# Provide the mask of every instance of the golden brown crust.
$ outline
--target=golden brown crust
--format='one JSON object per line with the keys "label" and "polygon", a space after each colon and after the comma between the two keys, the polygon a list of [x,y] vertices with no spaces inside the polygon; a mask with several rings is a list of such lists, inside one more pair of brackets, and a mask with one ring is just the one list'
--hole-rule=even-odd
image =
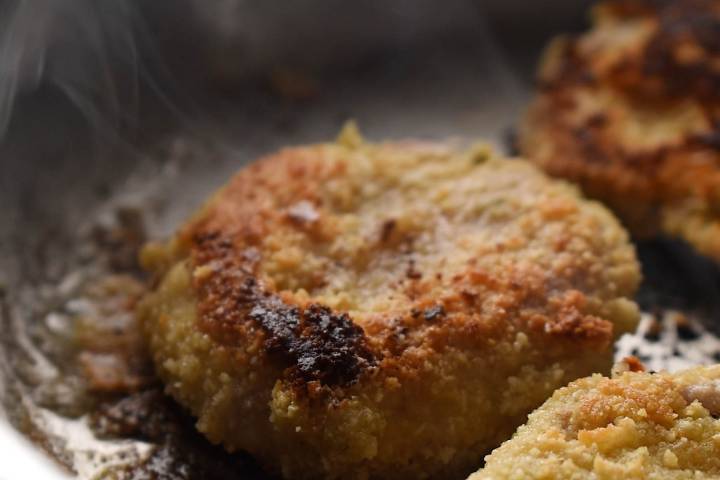
{"label": "golden brown crust", "polygon": [[262,329],[263,347],[269,355],[277,357],[287,366],[286,377],[301,388],[310,381],[329,386],[344,385],[354,382],[362,371],[375,366],[377,362],[369,348],[362,328],[354,324],[346,313],[338,313],[316,303],[301,307],[284,302],[275,294],[262,289],[254,275],[260,254],[252,247],[237,252],[230,241],[220,239],[219,235],[196,235],[192,245],[195,265],[212,265],[213,274],[195,276],[193,283],[200,299],[198,306],[199,327],[219,342],[232,345],[242,343],[255,334],[252,329]]}
{"label": "golden brown crust", "polygon": [[[450,334],[463,335],[478,310],[478,290],[513,292],[504,300],[511,306],[529,302],[544,306],[550,312],[517,310],[516,315],[530,330],[599,351],[607,350],[613,337],[612,322],[586,312],[586,295],[568,282],[566,294],[548,297],[547,287],[534,271],[515,272],[511,269],[486,272],[476,267],[472,260],[458,272],[423,272],[414,264],[412,238],[398,239],[390,246],[394,219],[387,219],[378,225],[378,249],[396,248],[409,258],[401,284],[388,283],[387,289],[398,290],[405,298],[401,309],[375,313],[362,323],[377,339],[369,345],[365,332],[352,323],[345,312],[335,313],[316,302],[298,298],[297,292],[272,288],[273,280],[262,274],[263,239],[271,232],[289,237],[298,232],[315,244],[327,244],[337,237],[337,215],[322,197],[322,184],[346,175],[346,163],[327,160],[328,152],[317,147],[284,150],[277,156],[261,160],[236,176],[213,201],[201,217],[181,233],[189,239],[194,268],[209,268],[211,273],[194,275],[194,285],[199,297],[199,319],[201,328],[219,342],[244,342],[249,337],[261,335],[263,348],[270,352],[287,351],[290,343],[316,344],[319,355],[329,360],[311,372],[302,364],[313,359],[288,356],[285,365],[296,386],[300,379],[311,381],[324,379],[323,385],[353,382],[365,370],[375,366],[380,358],[396,364],[403,351],[424,341],[430,326],[438,348],[442,348]],[[574,213],[578,207],[560,199],[540,207],[548,218]],[[327,338],[321,330],[307,325],[323,307],[328,313],[329,323],[337,332],[336,338]],[[310,280],[310,287],[325,283],[323,269],[317,269]],[[415,337],[400,333],[410,329],[422,332]],[[562,251],[563,238],[559,236],[555,250]],[[437,289],[444,289],[443,298],[434,296]],[[283,330],[282,325],[293,325],[290,330]]]}
{"label": "golden brown crust", "polygon": [[578,182],[589,195],[606,201],[638,235],[650,235],[662,230],[684,237],[705,253],[720,258],[717,242],[709,240],[709,236],[691,232],[672,218],[691,212],[695,220],[701,212],[705,225],[717,223],[720,204],[720,108],[720,8],[717,1],[705,0],[615,0],[599,3],[594,12],[594,28],[586,34],[558,39],[548,49],[540,71],[538,96],[530,107],[520,132],[521,151],[552,174]]}
{"label": "golden brown crust", "polygon": [[423,477],[453,475],[465,471],[558,385],[579,375],[609,368],[612,338],[635,324],[638,311],[629,299],[640,278],[633,250],[615,219],[602,206],[581,200],[573,188],[550,180],[525,162],[493,159],[483,150],[458,151],[448,146],[413,142],[374,145],[348,140],[343,143],[285,149],[242,170],[184,227],[174,241],[159,251],[150,247],[144,260],[162,279],[140,309],[158,370],[170,393],[199,417],[199,429],[231,450],[247,449],[289,477]]}
{"label": "golden brown crust", "polygon": [[[258,335],[257,326],[262,330],[264,348],[276,351],[275,345],[303,335],[322,335],[317,329],[297,327],[297,333],[280,332],[270,319],[273,315],[285,316],[293,324],[304,321],[306,311],[311,312],[324,307],[298,297],[290,290],[279,291],[270,285],[274,282],[261,274],[262,240],[272,231],[290,237],[297,232],[318,244],[327,244],[337,236],[337,212],[322,199],[322,185],[347,174],[347,165],[342,161],[328,161],[327,155],[337,155],[319,147],[284,150],[277,156],[261,160],[239,174],[226,186],[199,218],[180,234],[189,243],[194,267],[209,268],[208,273],[194,275],[194,286],[199,294],[199,316],[201,328],[220,342],[237,342],[248,336]],[[439,335],[445,337],[456,325],[464,328],[477,310],[477,290],[513,291],[508,303],[520,305],[524,302],[545,303],[548,292],[539,280],[530,281],[538,272],[495,271],[490,274],[475,267],[472,262],[449,278],[443,278],[444,272],[421,272],[414,263],[411,238],[394,239],[395,245],[389,245],[395,220],[389,217],[378,226],[378,249],[399,248],[409,258],[402,285],[389,284],[387,288],[400,290],[406,299],[402,309],[373,314],[366,325],[382,340],[369,346],[363,331],[357,331],[344,314],[330,316],[341,337],[328,344],[326,339],[304,337],[308,342],[323,344],[336,351],[327,353],[328,357],[339,358],[354,375],[336,372],[330,376],[351,381],[363,370],[375,365],[376,359],[391,358],[417,343],[409,336],[396,334],[398,330],[416,329],[431,325],[434,331],[449,330]],[[602,350],[607,348],[613,336],[612,324],[605,319],[584,313],[586,298],[582,292],[573,288],[564,295],[552,297],[547,306],[551,314],[518,312],[531,329],[572,342],[581,342],[588,348]],[[575,212],[577,207],[559,199],[544,206],[549,218]],[[444,302],[439,304],[434,296],[428,297],[423,292],[434,292],[439,288],[445,289]],[[306,372],[305,378],[310,381],[327,376],[327,371]],[[326,282],[322,278],[311,278],[311,286]],[[319,268],[312,274],[319,277],[326,273]],[[561,236],[555,249],[563,250]],[[292,372],[298,369],[297,358],[294,366],[290,365]]]}

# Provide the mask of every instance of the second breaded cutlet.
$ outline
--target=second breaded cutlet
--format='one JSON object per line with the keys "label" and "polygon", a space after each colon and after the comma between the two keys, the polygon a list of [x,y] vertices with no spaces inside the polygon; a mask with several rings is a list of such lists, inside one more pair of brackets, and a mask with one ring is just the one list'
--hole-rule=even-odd
{"label": "second breaded cutlet", "polygon": [[599,3],[593,11],[593,29],[581,35],[557,37],[549,46],[540,66],[538,93],[519,129],[519,146],[523,155],[537,163],[552,175],[569,179],[580,184],[587,195],[602,200],[617,213],[634,234],[640,237],[663,233],[683,238],[703,254],[720,261],[720,2],[707,0],[613,0]]}

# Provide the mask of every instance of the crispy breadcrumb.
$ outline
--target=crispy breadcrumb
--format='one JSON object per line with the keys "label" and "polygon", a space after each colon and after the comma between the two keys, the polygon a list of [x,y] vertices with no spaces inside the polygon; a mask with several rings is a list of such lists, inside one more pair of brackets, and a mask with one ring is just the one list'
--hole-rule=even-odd
{"label": "crispy breadcrumb", "polygon": [[612,339],[636,325],[638,310],[630,299],[641,277],[633,248],[615,218],[601,205],[581,199],[573,186],[550,180],[525,161],[494,159],[486,149],[457,150],[449,145],[412,142],[365,144],[355,130],[346,130],[338,143],[286,149],[243,168],[167,245],[149,245],[143,253],[143,264],[155,273],[155,287],[142,302],[140,313],[157,369],[169,393],[196,416],[198,430],[230,451],[247,450],[287,478],[456,478],[467,473],[556,389],[577,377],[610,370]]}
{"label": "crispy breadcrumb", "polygon": [[593,11],[594,28],[582,35],[558,37],[548,47],[539,71],[539,91],[520,128],[519,145],[521,152],[551,174],[578,182],[588,196],[600,199],[611,206],[636,236],[650,236],[662,232],[683,238],[704,254],[720,260],[720,46],[720,4],[715,0],[611,0],[599,4]]}
{"label": "crispy breadcrumb", "polygon": [[578,380],[559,390],[541,407],[529,416],[528,423],[519,428],[515,436],[487,457],[485,468],[470,476],[469,480],[517,480],[634,479],[707,479],[720,478],[720,365],[708,367],[698,367],[675,374],[626,370],[611,378],[598,375]]}

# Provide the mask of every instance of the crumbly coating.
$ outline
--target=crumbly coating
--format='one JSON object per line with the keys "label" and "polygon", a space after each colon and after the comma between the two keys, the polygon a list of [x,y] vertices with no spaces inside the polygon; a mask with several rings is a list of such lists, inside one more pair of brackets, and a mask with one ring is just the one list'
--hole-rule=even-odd
{"label": "crumbly coating", "polygon": [[247,450],[287,478],[456,478],[469,472],[558,387],[577,377],[610,369],[612,338],[635,327],[638,309],[630,299],[641,277],[634,251],[618,221],[601,205],[581,199],[573,186],[550,180],[527,162],[493,158],[486,150],[416,142],[367,144],[350,128],[337,143],[285,149],[245,167],[198,212],[168,244],[147,246],[141,259],[157,280],[139,310],[158,372],[170,393],[196,416],[198,430],[230,451]]}
{"label": "crumbly coating", "polygon": [[539,90],[520,128],[519,145],[521,152],[553,175],[569,179],[580,184],[587,195],[602,200],[612,208],[636,235],[647,236],[662,232],[683,238],[704,254],[720,260],[720,88],[720,3],[716,0],[613,0],[600,3],[593,11],[593,28],[586,34],[556,38],[546,50],[539,72]]}
{"label": "crumbly coating", "polygon": [[468,480],[576,480],[585,479],[598,480],[626,478],[667,480],[684,479],[700,479],[720,478],[720,365],[698,367],[675,374],[627,371],[610,378],[596,375],[578,380],[559,390],[541,407],[530,415],[527,424],[519,428],[515,436],[486,457],[485,468],[470,476]]}

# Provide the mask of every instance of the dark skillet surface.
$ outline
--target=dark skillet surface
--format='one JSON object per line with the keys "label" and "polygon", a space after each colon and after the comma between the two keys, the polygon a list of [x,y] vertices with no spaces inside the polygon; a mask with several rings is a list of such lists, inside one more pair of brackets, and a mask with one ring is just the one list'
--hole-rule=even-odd
{"label": "dark skillet surface", "polygon": [[[196,433],[188,416],[161,392],[159,384],[149,379],[132,392],[92,393],[77,363],[78,347],[72,330],[87,287],[111,275],[123,274],[143,280],[133,261],[138,237],[111,234],[128,228],[127,211],[144,225],[138,235],[162,239],[230,174],[255,157],[284,145],[330,140],[347,118],[356,118],[365,134],[372,139],[411,137],[440,138],[451,136],[488,138],[502,148],[504,136],[521,111],[529,95],[534,59],[549,31],[531,31],[507,17],[498,17],[492,27],[505,33],[499,37],[502,49],[492,48],[487,30],[465,30],[362,56],[362,61],[323,71],[298,70],[311,86],[309,95],[298,97],[267,77],[237,81],[231,95],[218,95],[176,86],[174,101],[182,115],[154,96],[142,104],[146,107],[132,118],[133,127],[119,135],[80,114],[51,87],[23,100],[0,148],[0,320],[3,331],[0,359],[1,400],[12,422],[62,463],[88,478],[109,468],[123,478],[265,478],[251,459],[243,455],[229,455]],[[637,298],[644,309],[663,318],[666,311],[683,312],[690,322],[667,322],[620,346],[661,367],[676,347],[665,338],[674,327],[673,342],[697,343],[720,329],[716,323],[720,307],[720,269],[680,243],[663,239],[637,243],[646,279]],[[548,29],[563,29],[563,21],[553,18]],[[86,435],[92,430],[99,438]]]}

